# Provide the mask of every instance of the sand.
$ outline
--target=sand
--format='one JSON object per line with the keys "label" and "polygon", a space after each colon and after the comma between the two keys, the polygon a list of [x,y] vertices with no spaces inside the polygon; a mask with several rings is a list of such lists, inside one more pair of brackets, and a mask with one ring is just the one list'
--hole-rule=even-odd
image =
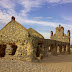
{"label": "sand", "polygon": [[63,55],[53,56],[49,55],[49,56],[43,59],[39,62],[28,62],[17,60],[12,60],[8,59],[0,58],[0,72],[72,72],[72,53],[69,55]]}

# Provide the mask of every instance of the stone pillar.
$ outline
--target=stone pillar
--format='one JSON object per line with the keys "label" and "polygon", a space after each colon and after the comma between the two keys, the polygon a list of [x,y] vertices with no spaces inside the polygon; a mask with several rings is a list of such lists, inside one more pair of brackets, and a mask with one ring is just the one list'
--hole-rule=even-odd
{"label": "stone pillar", "polygon": [[[40,59],[42,59],[44,54],[44,46],[42,46],[40,54]],[[48,51],[47,52],[48,54]]]}
{"label": "stone pillar", "polygon": [[56,55],[57,53],[57,46],[53,45],[52,48],[51,53],[52,55]]}
{"label": "stone pillar", "polygon": [[66,49],[67,53],[71,54],[70,53],[70,45],[66,45]]}
{"label": "stone pillar", "polygon": [[60,46],[57,46],[57,53],[61,52],[60,51]]}
{"label": "stone pillar", "polygon": [[60,54],[62,53],[62,46],[58,45],[60,46],[57,46],[57,53]]}
{"label": "stone pillar", "polygon": [[53,31],[51,31],[51,36],[53,36]]}
{"label": "stone pillar", "polygon": [[31,41],[30,40],[27,44],[27,56],[26,61],[32,61],[34,56],[33,51],[34,51],[33,46]]}
{"label": "stone pillar", "polygon": [[70,30],[68,30],[68,32],[69,42],[70,44]]}
{"label": "stone pillar", "polygon": [[55,56],[57,53],[57,46],[55,46]]}
{"label": "stone pillar", "polygon": [[65,53],[66,51],[66,47],[64,46],[62,46],[62,53]]}
{"label": "stone pillar", "polygon": [[8,43],[5,51],[6,56],[7,55],[11,55],[12,54],[12,50],[13,50],[9,44]]}
{"label": "stone pillar", "polygon": [[68,36],[70,36],[70,30],[68,30]]}
{"label": "stone pillar", "polygon": [[68,45],[66,45],[66,53],[68,50]]}
{"label": "stone pillar", "polygon": [[64,53],[64,46],[62,46],[62,53]]}

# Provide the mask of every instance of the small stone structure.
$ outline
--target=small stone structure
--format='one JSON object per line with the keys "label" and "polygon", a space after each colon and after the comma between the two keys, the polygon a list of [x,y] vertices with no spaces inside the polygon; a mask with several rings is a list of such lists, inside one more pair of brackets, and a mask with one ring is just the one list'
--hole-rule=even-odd
{"label": "small stone structure", "polygon": [[59,25],[59,27],[56,27],[56,32],[53,36],[53,31],[51,31],[51,36],[50,38],[52,39],[44,39],[44,37],[36,31],[34,29],[30,28],[28,30],[25,28],[20,24],[16,21],[15,22],[15,17],[12,16],[11,20],[4,28],[0,30],[0,57],[7,57],[5,56],[9,57],[11,56],[21,60],[32,61],[38,59],[38,60],[47,56],[50,54],[53,55],[62,54],[69,53],[70,55],[70,30],[68,30],[68,36],[65,35],[67,34],[64,34],[64,29],[63,27]]}

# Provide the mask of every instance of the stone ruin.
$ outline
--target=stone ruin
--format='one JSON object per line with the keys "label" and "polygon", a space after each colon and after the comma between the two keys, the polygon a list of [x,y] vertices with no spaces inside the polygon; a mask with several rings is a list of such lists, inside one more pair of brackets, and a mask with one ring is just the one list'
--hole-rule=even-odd
{"label": "stone ruin", "polygon": [[59,25],[59,27],[56,27],[56,32],[53,36],[53,31],[51,31],[51,36],[50,38],[52,39],[44,39],[44,37],[36,31],[34,29],[30,28],[28,30],[25,28],[20,24],[16,21],[15,22],[15,18],[16,17],[12,16],[11,20],[5,27],[0,30],[0,57],[7,57],[5,58],[9,57],[7,58],[11,57],[17,59],[28,61],[39,60],[49,55],[49,54],[53,55],[64,54],[70,54],[70,30],[68,30],[68,35],[64,34],[64,27],[63,27]]}

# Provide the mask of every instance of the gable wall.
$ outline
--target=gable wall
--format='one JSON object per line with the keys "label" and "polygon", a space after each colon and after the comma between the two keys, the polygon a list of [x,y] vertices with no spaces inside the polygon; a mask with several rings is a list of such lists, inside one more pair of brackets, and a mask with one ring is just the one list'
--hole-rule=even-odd
{"label": "gable wall", "polygon": [[15,42],[20,39],[21,40],[26,37],[28,37],[28,32],[25,28],[25,31],[24,28],[19,25],[16,21],[10,21],[12,22],[8,22],[10,23],[4,27],[0,32],[0,41],[7,43],[11,42]]}

